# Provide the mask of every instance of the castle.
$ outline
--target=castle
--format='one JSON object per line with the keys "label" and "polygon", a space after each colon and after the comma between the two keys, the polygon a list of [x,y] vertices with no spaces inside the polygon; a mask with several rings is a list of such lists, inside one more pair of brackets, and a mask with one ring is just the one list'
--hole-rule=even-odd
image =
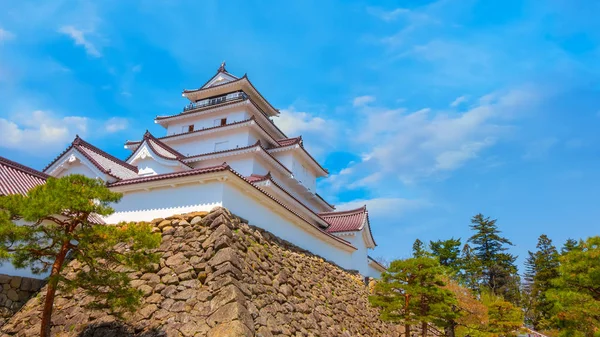
{"label": "castle", "polygon": [[114,205],[115,213],[103,220],[107,223],[150,220],[193,211],[207,211],[221,205],[233,213],[289,242],[331,261],[346,269],[355,270],[368,277],[378,277],[385,268],[367,255],[376,245],[371,232],[367,207],[352,210],[338,211],[316,192],[316,178],[329,176],[327,172],[304,147],[302,137],[288,138],[271,120],[280,114],[256,89],[246,75],[238,77],[228,72],[223,62],[214,76],[198,89],[184,90],[182,95],[189,101],[181,113],[156,117],[154,121],[165,129],[165,136],[156,136],[147,131],[139,140],[127,141],[124,147],[132,152],[125,161],[115,157],[90,144],[79,137],[41,172],[0,157],[0,194],[26,193],[28,189],[43,183],[48,176],[59,177],[71,174],[80,174],[105,181],[110,190],[124,194],[122,200]]}

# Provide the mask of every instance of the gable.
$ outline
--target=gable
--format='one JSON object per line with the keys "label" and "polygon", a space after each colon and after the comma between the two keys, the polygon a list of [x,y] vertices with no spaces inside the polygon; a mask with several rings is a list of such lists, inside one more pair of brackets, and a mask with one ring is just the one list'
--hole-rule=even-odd
{"label": "gable", "polygon": [[85,155],[75,148],[73,148],[65,153],[49,167],[44,172],[55,177],[61,177],[73,174],[81,174],[89,178],[96,179],[98,178],[108,182],[112,182],[117,180],[117,178],[104,173],[97,168]]}
{"label": "gable", "polygon": [[144,141],[136,150],[127,161],[129,164],[138,166],[138,174],[141,176],[178,172],[190,168],[177,159],[168,157],[162,154],[157,153],[153,147],[149,145],[147,141]]}
{"label": "gable", "polygon": [[221,85],[237,80],[238,78],[226,72],[218,72],[215,76],[208,81],[205,85],[200,88],[203,89]]}

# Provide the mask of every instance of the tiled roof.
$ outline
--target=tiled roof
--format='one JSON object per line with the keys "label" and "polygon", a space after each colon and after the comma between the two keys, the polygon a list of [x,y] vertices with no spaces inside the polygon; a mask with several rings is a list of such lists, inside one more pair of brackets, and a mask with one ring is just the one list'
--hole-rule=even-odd
{"label": "tiled roof", "polygon": [[124,180],[119,181],[108,184],[109,187],[113,187],[134,184],[162,180],[182,177],[222,171],[228,170],[231,168],[225,162],[221,165],[212,167],[194,169],[190,170],[171,173],[161,174]]}
{"label": "tiled roof", "polygon": [[60,159],[65,154],[70,150],[74,148],[80,152],[84,156],[95,166],[102,172],[111,176],[117,179],[130,179],[138,176],[137,171],[138,171],[137,167],[129,164],[105,152],[85,141],[78,136],[77,135],[73,143],[43,170],[45,171]]}
{"label": "tiled roof", "polygon": [[331,226],[326,230],[331,233],[339,232],[358,231],[362,229],[367,219],[368,213],[365,205],[363,207],[356,209],[344,211],[321,213],[320,216],[328,222]]}
{"label": "tiled roof", "polygon": [[[158,156],[164,159],[171,160],[175,160],[186,166],[192,168],[181,160],[185,158],[185,156],[163,142],[159,139],[155,137],[148,131],[146,131],[143,137],[142,141],[134,143],[130,142],[126,143],[131,145],[136,144],[140,145],[144,142],[146,142],[152,151]],[[133,157],[139,147],[132,152],[130,156],[126,160],[127,162]]]}
{"label": "tiled roof", "polygon": [[298,136],[300,137],[288,138],[277,140],[278,144],[282,147],[291,145],[298,144],[302,142],[302,136]]}
{"label": "tiled roof", "polygon": [[362,230],[365,224],[367,225],[370,238],[376,247],[376,243],[373,237],[369,223],[368,211],[367,211],[366,205],[356,209],[343,211],[322,213],[318,214],[331,225],[326,230],[330,233],[349,232]]}
{"label": "tiled roof", "polygon": [[152,148],[155,153],[163,158],[168,159],[180,159],[185,156],[172,148],[161,141],[155,137],[148,131],[144,134],[144,139],[148,141],[148,143]]}
{"label": "tiled roof", "polygon": [[31,189],[39,185],[43,185],[49,176],[46,174],[2,157],[0,157],[0,195],[5,195],[20,194],[24,195]]}

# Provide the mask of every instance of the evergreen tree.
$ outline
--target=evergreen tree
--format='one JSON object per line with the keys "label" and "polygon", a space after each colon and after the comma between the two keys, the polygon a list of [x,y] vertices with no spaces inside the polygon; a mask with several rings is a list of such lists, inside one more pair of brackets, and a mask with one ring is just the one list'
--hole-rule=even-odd
{"label": "evergreen tree", "polygon": [[445,267],[453,273],[451,274],[457,275],[461,269],[460,252],[461,240],[452,238],[447,240],[430,241],[430,246],[431,254],[438,259],[441,265]]}
{"label": "evergreen tree", "polygon": [[483,303],[488,307],[488,323],[486,329],[490,336],[502,336],[506,337],[511,336],[517,336],[523,325],[523,311],[518,307],[500,297],[486,291],[484,291],[481,296]]}
{"label": "evergreen tree", "polygon": [[562,336],[580,336],[591,337],[600,335],[600,235],[578,243],[577,248],[562,255],[559,259],[558,277],[554,281],[554,288],[548,292],[549,299],[555,301],[555,313],[553,319],[554,324],[560,331]]}
{"label": "evergreen tree", "polygon": [[[159,234],[153,234],[149,225],[145,224],[100,225],[90,220],[97,215],[106,216],[114,211],[109,205],[120,200],[121,195],[110,191],[101,181],[78,175],[71,175],[59,179],[49,178],[45,184],[35,187],[25,196],[20,195],[0,196],[0,260],[11,261],[16,268],[30,267],[34,273],[43,274],[50,272],[43,307],[40,336],[45,337],[50,335],[51,319],[55,294],[58,286],[64,286],[66,291],[78,288],[97,298],[95,306],[105,305],[114,311],[133,310],[141,300],[141,291],[130,287],[128,273],[116,271],[115,266],[119,265],[139,270],[151,263],[158,262],[157,255],[145,251],[159,246],[161,238]],[[83,265],[78,272],[68,276],[63,274],[63,269],[68,253]],[[17,221],[25,221],[18,225]]]}
{"label": "evergreen tree", "polygon": [[471,221],[472,225],[470,226],[476,233],[469,238],[468,242],[473,243],[475,255],[478,259],[481,267],[482,277],[479,282],[483,286],[491,290],[493,294],[502,296],[506,299],[513,303],[519,303],[519,282],[520,282],[515,263],[517,257],[505,252],[509,249],[504,245],[513,245],[509,240],[501,236],[496,224],[497,219],[492,220],[488,217],[485,217],[481,214],[476,214]]}
{"label": "evergreen tree", "polygon": [[576,240],[569,238],[565,243],[562,248],[561,250],[561,254],[565,254],[578,248],[578,243]]}
{"label": "evergreen tree", "polygon": [[443,323],[456,314],[450,308],[456,303],[451,292],[443,288],[444,284],[442,279],[443,269],[435,259],[427,257],[420,257],[393,261],[387,271],[383,273],[381,279],[374,287],[373,295],[369,297],[371,304],[381,309],[380,316],[383,320],[401,323],[405,325],[405,333],[407,337],[411,336],[411,326],[420,323],[423,337],[427,334],[429,323]]}
{"label": "evergreen tree", "polygon": [[525,280],[525,290],[528,299],[526,310],[526,318],[528,323],[532,324],[535,330],[539,330],[547,328],[552,314],[553,302],[548,299],[546,295],[552,286],[552,280],[558,276],[559,255],[551,240],[545,235],[541,235],[538,240],[536,252],[529,252],[529,256],[525,263],[526,267]]}
{"label": "evergreen tree", "polygon": [[460,263],[460,271],[458,277],[459,282],[463,285],[469,289],[474,292],[478,292],[480,288],[479,285],[479,280],[482,274],[481,269],[482,269],[481,264],[478,258],[472,248],[466,243],[461,250]]}
{"label": "evergreen tree", "polygon": [[413,257],[417,258],[419,257],[423,257],[427,256],[428,252],[427,252],[424,244],[421,240],[417,238],[413,244],[412,249],[413,253]]}

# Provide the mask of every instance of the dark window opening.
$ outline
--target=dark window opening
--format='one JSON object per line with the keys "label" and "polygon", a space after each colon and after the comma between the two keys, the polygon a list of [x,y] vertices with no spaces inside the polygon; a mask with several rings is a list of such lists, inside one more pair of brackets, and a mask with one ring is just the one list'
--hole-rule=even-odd
{"label": "dark window opening", "polygon": [[188,132],[190,132],[194,131],[194,125],[189,125],[188,128]]}
{"label": "dark window opening", "polygon": [[227,124],[227,118],[222,118],[220,122],[220,125],[223,126]]}

